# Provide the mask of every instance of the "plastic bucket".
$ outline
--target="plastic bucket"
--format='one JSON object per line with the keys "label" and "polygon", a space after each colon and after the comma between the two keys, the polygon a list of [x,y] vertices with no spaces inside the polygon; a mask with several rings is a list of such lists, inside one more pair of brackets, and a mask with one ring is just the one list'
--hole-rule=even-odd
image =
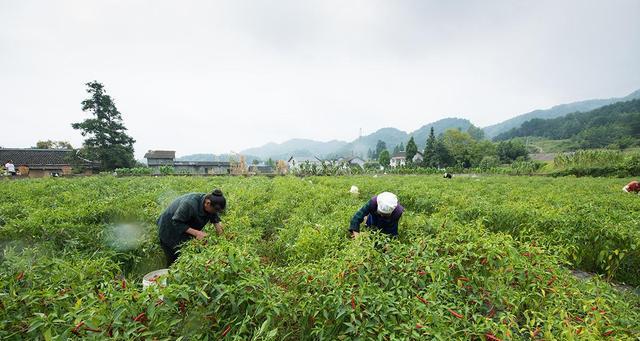
{"label": "plastic bucket", "polygon": [[144,289],[151,286],[155,286],[159,284],[161,286],[166,286],[167,282],[166,277],[160,278],[160,277],[165,275],[168,274],[169,269],[160,269],[149,273],[144,276],[142,281],[143,289]]}

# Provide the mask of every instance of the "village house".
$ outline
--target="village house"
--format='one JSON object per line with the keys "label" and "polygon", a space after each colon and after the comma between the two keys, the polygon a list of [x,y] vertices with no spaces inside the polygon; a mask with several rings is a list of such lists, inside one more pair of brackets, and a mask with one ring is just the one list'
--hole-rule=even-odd
{"label": "village house", "polygon": [[46,149],[24,148],[0,148],[0,161],[3,166],[8,160],[12,160],[20,176],[37,177],[44,177],[70,175],[74,174],[74,165],[80,174],[89,175],[99,172],[100,163],[80,158],[75,155],[76,151],[69,149]]}
{"label": "village house", "polygon": [[390,166],[394,168],[404,166],[406,165],[406,154],[405,150],[400,152],[396,153],[390,158]]}
{"label": "village house", "polygon": [[423,162],[424,158],[424,155],[420,152],[418,151],[414,156],[412,159],[412,161],[414,164],[418,164]]}
{"label": "village house", "polygon": [[363,168],[366,161],[359,157],[341,157],[335,160],[335,162],[339,164],[343,164],[351,166],[358,166],[361,168]]}
{"label": "village house", "polygon": [[248,166],[248,172],[251,174],[271,174],[275,172],[274,168],[272,166],[265,164],[253,164]]}
{"label": "village house", "polygon": [[159,150],[149,150],[144,156],[147,161],[147,165],[152,169],[154,174],[160,174],[161,167],[172,167],[175,173],[184,174],[220,175],[230,173],[230,162],[218,161],[175,161],[175,151]]}
{"label": "village house", "polygon": [[311,165],[321,166],[322,165],[324,161],[316,157],[309,157],[291,156],[287,162],[289,167],[289,169],[296,169],[306,164]]}

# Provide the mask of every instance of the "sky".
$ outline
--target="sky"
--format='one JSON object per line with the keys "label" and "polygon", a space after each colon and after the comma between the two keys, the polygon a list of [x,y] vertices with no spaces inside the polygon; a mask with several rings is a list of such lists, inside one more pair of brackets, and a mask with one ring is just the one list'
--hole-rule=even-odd
{"label": "sky", "polygon": [[150,149],[175,149],[178,155],[198,153],[225,153],[295,138],[352,140],[386,126],[408,131],[445,117],[463,117],[482,127],[534,110],[578,100],[624,96],[640,88],[640,0],[440,1],[369,0],[195,1],[76,0],[68,1],[0,0],[0,147],[31,147],[39,140],[67,140],[78,148],[84,139],[70,124],[90,117],[81,110],[80,102],[87,97],[85,82],[96,80],[104,84],[120,112],[130,135],[136,139],[135,149],[138,160]]}

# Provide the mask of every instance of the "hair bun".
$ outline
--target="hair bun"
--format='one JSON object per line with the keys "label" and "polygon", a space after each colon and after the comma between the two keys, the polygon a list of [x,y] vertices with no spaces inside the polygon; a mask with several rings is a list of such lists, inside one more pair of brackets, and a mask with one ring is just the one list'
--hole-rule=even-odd
{"label": "hair bun", "polygon": [[217,196],[223,196],[223,192],[219,189],[218,190],[217,188],[213,190],[212,195]]}

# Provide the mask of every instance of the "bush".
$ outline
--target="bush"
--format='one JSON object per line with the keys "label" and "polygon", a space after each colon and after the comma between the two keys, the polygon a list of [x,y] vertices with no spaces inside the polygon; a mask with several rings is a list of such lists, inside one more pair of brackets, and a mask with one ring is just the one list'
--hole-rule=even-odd
{"label": "bush", "polygon": [[175,168],[172,166],[164,165],[159,168],[160,174],[165,175],[170,175],[175,173]]}
{"label": "bush", "polygon": [[133,168],[119,168],[115,169],[115,173],[119,176],[132,176],[151,175],[152,173],[152,169],[148,167],[137,167]]}

